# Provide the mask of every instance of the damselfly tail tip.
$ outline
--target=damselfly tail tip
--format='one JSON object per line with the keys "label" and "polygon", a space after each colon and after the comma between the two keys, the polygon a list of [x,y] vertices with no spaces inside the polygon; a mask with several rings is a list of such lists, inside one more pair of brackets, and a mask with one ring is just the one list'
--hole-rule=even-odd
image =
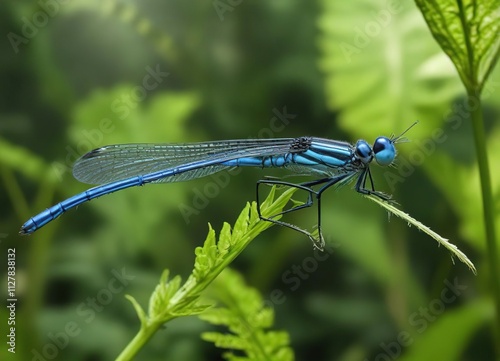
{"label": "damselfly tail tip", "polygon": [[26,236],[31,234],[38,228],[34,227],[33,228],[33,223],[32,219],[30,219],[22,225],[19,231],[19,234],[23,236]]}
{"label": "damselfly tail tip", "polygon": [[19,231],[18,233],[22,236],[26,236],[31,234],[32,233],[28,231],[22,227]]}

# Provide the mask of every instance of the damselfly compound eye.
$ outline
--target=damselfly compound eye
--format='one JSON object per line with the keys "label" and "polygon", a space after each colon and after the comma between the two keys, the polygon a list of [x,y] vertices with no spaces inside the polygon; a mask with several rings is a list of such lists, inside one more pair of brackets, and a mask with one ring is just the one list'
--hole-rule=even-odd
{"label": "damselfly compound eye", "polygon": [[362,140],[358,140],[356,144],[355,151],[356,156],[365,164],[367,164],[371,162],[373,158],[373,153],[372,149],[368,143],[366,141]]}
{"label": "damselfly compound eye", "polygon": [[387,166],[391,164],[394,160],[396,155],[396,150],[394,146],[394,142],[386,137],[380,137],[375,140],[373,147],[374,156],[377,163],[382,166]]}

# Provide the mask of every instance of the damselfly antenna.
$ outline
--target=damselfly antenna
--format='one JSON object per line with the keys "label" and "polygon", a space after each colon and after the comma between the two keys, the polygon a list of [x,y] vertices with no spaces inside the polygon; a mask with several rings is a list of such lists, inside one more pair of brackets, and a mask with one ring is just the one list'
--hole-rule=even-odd
{"label": "damselfly antenna", "polygon": [[400,136],[395,137],[394,134],[392,135],[390,139],[392,143],[402,143],[410,141],[405,137],[403,137],[410,129],[416,125],[419,121],[417,120],[399,135]]}

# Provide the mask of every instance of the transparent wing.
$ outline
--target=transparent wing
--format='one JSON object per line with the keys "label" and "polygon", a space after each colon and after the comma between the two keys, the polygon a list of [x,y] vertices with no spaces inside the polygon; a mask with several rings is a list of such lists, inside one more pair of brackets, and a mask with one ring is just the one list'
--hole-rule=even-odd
{"label": "transparent wing", "polygon": [[293,173],[290,177],[299,176],[318,176],[323,177],[327,176],[330,177],[334,177],[338,175],[343,173],[352,172],[353,170],[349,168],[335,168],[327,166],[319,165],[314,166],[314,167],[296,164],[290,164],[286,166],[287,170]]}
{"label": "transparent wing", "polygon": [[[278,139],[248,140],[237,140],[182,144],[131,144],[111,145],[96,149],[86,154],[76,161],[73,168],[73,174],[76,179],[84,183],[93,184],[103,184],[135,176],[143,175],[176,167],[181,165],[213,160],[220,160],[221,163],[226,161],[244,157],[255,157],[284,154],[292,152],[291,148],[294,138],[280,138]],[[220,164],[216,164],[191,170],[173,177],[166,177],[157,182],[172,182],[183,181],[203,177],[230,167]]]}

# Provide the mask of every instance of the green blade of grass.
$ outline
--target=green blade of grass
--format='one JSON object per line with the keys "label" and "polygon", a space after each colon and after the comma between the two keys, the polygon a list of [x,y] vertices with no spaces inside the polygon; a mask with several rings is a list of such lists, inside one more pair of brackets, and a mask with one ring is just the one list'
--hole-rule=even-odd
{"label": "green blade of grass", "polygon": [[474,274],[478,274],[477,273],[475,266],[463,252],[459,250],[457,246],[449,242],[449,240],[443,237],[412,217],[408,214],[400,210],[392,204],[381,199],[373,195],[365,195],[365,197],[373,201],[384,208],[391,213],[399,217],[408,222],[408,224],[414,226],[436,240],[438,244],[442,245],[452,253],[452,255],[457,257],[461,262],[465,263]]}

